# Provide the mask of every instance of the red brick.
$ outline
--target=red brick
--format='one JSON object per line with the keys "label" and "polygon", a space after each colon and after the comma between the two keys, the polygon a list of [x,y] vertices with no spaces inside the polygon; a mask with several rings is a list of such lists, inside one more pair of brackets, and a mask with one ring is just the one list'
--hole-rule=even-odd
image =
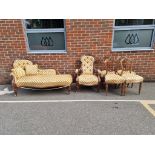
{"label": "red brick", "polygon": [[78,61],[82,55],[91,54],[95,57],[96,60],[100,60],[100,63],[96,63],[96,68],[104,69],[103,61],[105,56],[111,55],[115,57],[120,56],[128,56],[133,60],[134,64],[133,68],[135,69],[137,73],[143,76],[147,80],[155,80],[155,50],[149,51],[142,51],[114,52],[111,51],[112,41],[113,28],[113,24],[114,20],[112,19],[69,19],[65,20],[66,26],[66,31],[67,53],[65,54],[29,54],[26,47],[26,42],[25,35],[23,29],[22,20],[17,19],[15,20],[9,19],[11,20],[0,20],[0,84],[8,83],[11,80],[9,75],[12,67],[12,64],[15,59],[28,59],[33,61],[34,63],[38,63],[40,67],[45,68],[54,68],[58,70],[63,73],[69,73],[73,74],[75,69],[80,66],[79,65]]}

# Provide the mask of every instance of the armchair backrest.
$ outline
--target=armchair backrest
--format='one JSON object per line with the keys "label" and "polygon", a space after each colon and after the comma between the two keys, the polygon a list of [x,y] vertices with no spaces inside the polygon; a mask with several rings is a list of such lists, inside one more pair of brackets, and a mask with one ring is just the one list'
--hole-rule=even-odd
{"label": "armchair backrest", "polygon": [[85,55],[81,57],[82,67],[81,65],[82,73],[85,74],[93,74],[93,69],[94,65],[93,67],[94,63],[94,60],[95,62],[94,57],[90,56],[87,56]]}
{"label": "armchair backrest", "polygon": [[24,70],[25,68],[25,66],[28,65],[33,65],[33,63],[31,61],[27,60],[15,60],[13,64],[13,66],[14,68],[19,67],[23,68]]}

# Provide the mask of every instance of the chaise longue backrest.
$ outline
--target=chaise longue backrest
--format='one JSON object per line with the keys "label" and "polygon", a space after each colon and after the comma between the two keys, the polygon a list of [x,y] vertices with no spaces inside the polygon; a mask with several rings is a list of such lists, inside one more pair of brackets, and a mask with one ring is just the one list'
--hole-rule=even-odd
{"label": "chaise longue backrest", "polygon": [[14,68],[19,67],[23,68],[24,69],[26,65],[33,65],[33,63],[31,61],[27,60],[15,60],[13,64],[13,66]]}

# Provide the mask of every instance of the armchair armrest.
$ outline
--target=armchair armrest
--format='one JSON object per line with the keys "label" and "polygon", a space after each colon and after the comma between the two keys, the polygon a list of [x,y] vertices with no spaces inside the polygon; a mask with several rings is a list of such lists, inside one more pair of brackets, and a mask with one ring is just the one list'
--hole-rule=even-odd
{"label": "armchair armrest", "polygon": [[81,74],[82,70],[81,67],[80,69],[77,69],[76,68],[75,73],[77,76]]}
{"label": "armchair armrest", "polygon": [[102,72],[99,68],[97,71],[100,76]]}
{"label": "armchair armrest", "polygon": [[79,73],[79,69],[76,69],[75,72],[75,74],[78,74]]}
{"label": "armchair armrest", "polygon": [[76,69],[73,75],[74,82],[75,80],[76,82],[76,78],[82,73],[81,67],[80,69]]}
{"label": "armchair armrest", "polygon": [[98,71],[98,75],[102,78],[104,78],[107,73],[107,70],[102,70],[102,72],[99,68]]}

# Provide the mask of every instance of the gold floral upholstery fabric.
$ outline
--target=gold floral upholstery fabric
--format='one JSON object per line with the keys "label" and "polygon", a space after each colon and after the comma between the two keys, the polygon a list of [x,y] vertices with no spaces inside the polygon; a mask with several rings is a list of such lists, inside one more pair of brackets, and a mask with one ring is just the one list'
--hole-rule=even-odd
{"label": "gold floral upholstery fabric", "polygon": [[138,83],[143,82],[144,78],[141,76],[135,74],[131,74],[127,73],[129,74],[124,74],[121,76],[125,79],[126,83]]}
{"label": "gold floral upholstery fabric", "polygon": [[15,60],[13,64],[13,66],[14,68],[19,67],[23,68],[24,70],[25,68],[25,66],[28,65],[33,65],[33,63],[31,61],[27,60]]}
{"label": "gold floral upholstery fabric", "polygon": [[72,76],[68,74],[64,74],[62,75],[51,75],[53,76],[45,75],[39,75],[35,76],[33,75],[29,76],[25,76],[17,80],[16,83],[17,87],[23,87],[38,88],[42,88],[57,87],[66,86],[70,86],[72,82]]}
{"label": "gold floral upholstery fabric", "polygon": [[[91,86],[93,86],[98,85],[98,84],[100,80],[96,75],[93,75],[93,65],[95,60],[94,59],[92,56],[87,56],[85,55],[81,57],[82,67],[81,65],[82,74],[77,77],[76,80],[80,85]],[[77,74],[79,70],[77,68],[75,72],[77,73],[75,74]]]}
{"label": "gold floral upholstery fabric", "polygon": [[[16,60],[13,65],[14,66],[14,70],[13,68],[12,71],[11,75],[13,75],[16,83],[17,87],[22,87],[37,88],[41,88],[58,87],[62,87],[69,86],[71,85],[73,80],[72,81],[72,76],[69,74],[62,74],[56,75],[56,70],[54,69],[38,69],[37,65],[33,65],[33,64],[31,61],[27,60]],[[17,69],[18,71],[20,67],[20,72],[15,72]],[[25,70],[28,72],[26,76],[25,71]]]}
{"label": "gold floral upholstery fabric", "polygon": [[120,84],[125,82],[125,79],[119,75],[116,74],[112,72],[110,72],[106,74],[105,77],[105,83],[112,84]]}
{"label": "gold floral upholstery fabric", "polygon": [[21,78],[21,77],[25,76],[25,72],[24,69],[20,68],[22,67],[17,67],[13,69],[12,70],[12,74],[13,72],[12,76],[13,74],[16,78],[17,79]]}
{"label": "gold floral upholstery fabric", "polygon": [[93,68],[94,58],[91,56],[85,56],[85,55],[81,57],[82,66],[82,70],[83,74],[93,74]]}
{"label": "gold floral upholstery fabric", "polygon": [[38,69],[38,74],[41,75],[56,75],[56,70],[54,69]]}
{"label": "gold floral upholstery fabric", "polygon": [[107,74],[115,74],[118,75],[114,72],[116,71],[108,71]]}
{"label": "gold floral upholstery fabric", "polygon": [[38,65],[26,65],[25,68],[26,75],[34,75],[38,74]]}
{"label": "gold floral upholstery fabric", "polygon": [[77,80],[80,85],[90,86],[97,85],[99,82],[99,80],[97,76],[95,75],[91,75],[81,74],[81,75],[77,77],[76,82]]}
{"label": "gold floral upholstery fabric", "polygon": [[118,70],[117,72],[119,75],[124,74],[129,74],[127,73],[136,74],[135,72],[131,71],[132,72],[128,71],[123,71],[123,72],[122,74],[122,70]]}

